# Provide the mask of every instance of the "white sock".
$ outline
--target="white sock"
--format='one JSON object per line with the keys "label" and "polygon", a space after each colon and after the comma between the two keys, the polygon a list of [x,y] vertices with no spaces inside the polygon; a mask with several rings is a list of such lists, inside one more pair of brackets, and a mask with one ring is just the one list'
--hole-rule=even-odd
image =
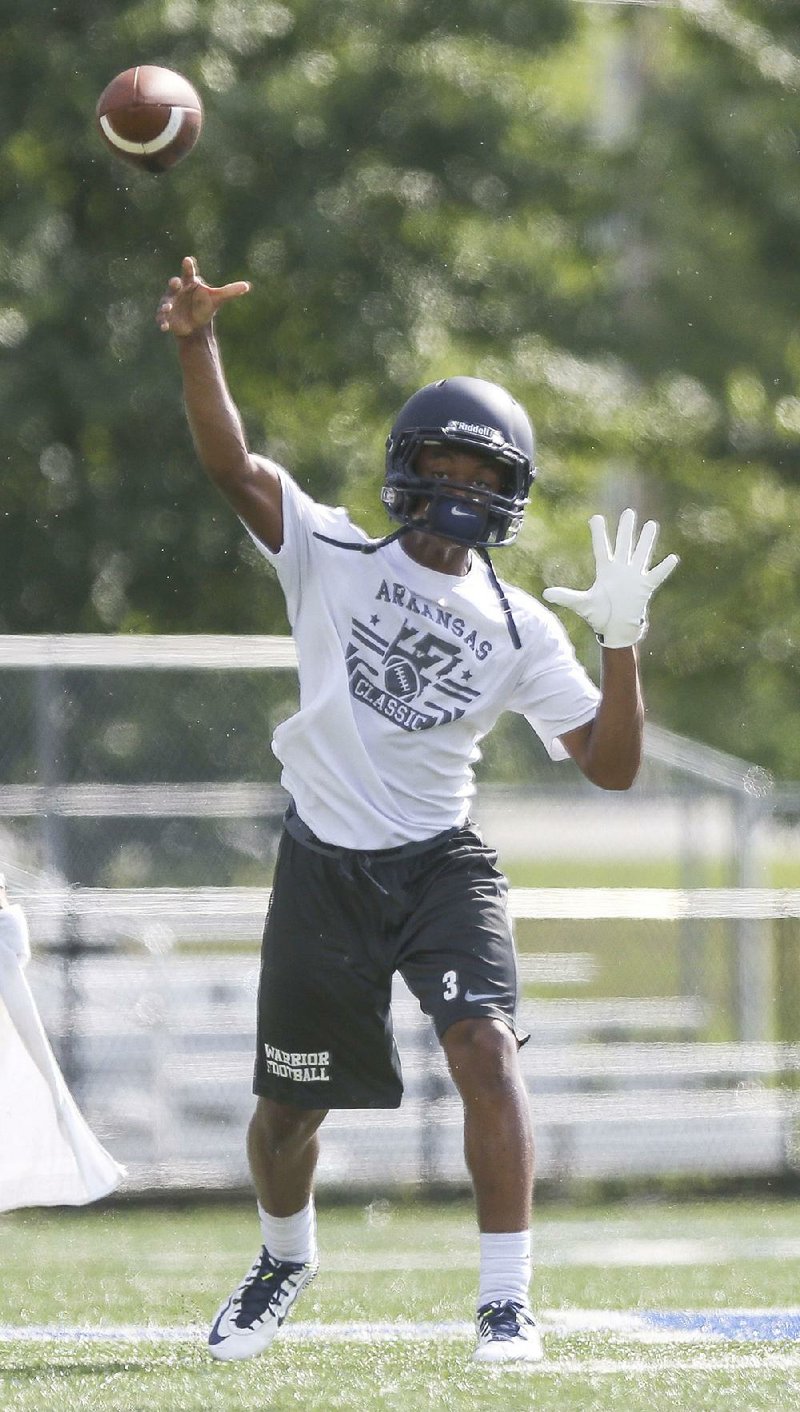
{"label": "white sock", "polygon": [[306,1263],[312,1260],[317,1252],[315,1206],[313,1196],[304,1208],[289,1217],[275,1217],[266,1212],[259,1202],[258,1209],[264,1243],[270,1255],[279,1260],[300,1263]]}
{"label": "white sock", "polygon": [[478,1308],[492,1301],[514,1300],[521,1303],[527,1303],[531,1269],[531,1239],[529,1229],[521,1232],[480,1234],[480,1267],[478,1301]]}

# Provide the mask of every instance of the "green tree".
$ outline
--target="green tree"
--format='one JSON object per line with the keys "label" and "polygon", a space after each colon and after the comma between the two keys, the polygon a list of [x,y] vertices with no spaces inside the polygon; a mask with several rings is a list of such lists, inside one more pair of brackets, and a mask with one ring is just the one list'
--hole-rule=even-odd
{"label": "green tree", "polygon": [[[371,531],[384,526],[377,495],[387,423],[406,395],[426,380],[458,371],[497,378],[524,400],[539,431],[541,473],[523,535],[498,568],[537,593],[545,583],[583,581],[591,570],[586,519],[598,507],[613,515],[629,502],[664,521],[663,547],[681,552],[684,563],[656,603],[645,651],[649,700],[657,718],[790,775],[800,770],[793,716],[800,611],[797,538],[800,346],[793,317],[797,302],[798,19],[795,6],[703,0],[646,8],[483,0],[292,0],[250,6],[227,0],[129,0],[111,8],[94,0],[20,0],[0,36],[0,358],[0,427],[5,583],[0,626],[9,631],[264,631],[284,626],[280,596],[233,517],[201,479],[182,419],[174,354],[151,318],[161,289],[183,254],[194,253],[210,281],[249,277],[254,291],[219,320],[230,380],[252,436],[322,499],[346,501]],[[100,145],[91,121],[97,95],[113,74],[139,60],[182,70],[204,93],[208,118],[200,147],[174,171],[157,179],[121,165]],[[596,652],[588,633],[570,624],[584,655]]]}
{"label": "green tree", "polygon": [[[73,2],[24,5],[3,35],[5,132],[2,168],[5,374],[0,402],[7,528],[4,563],[17,589],[3,604],[3,626],[15,630],[258,629],[283,622],[278,595],[230,513],[201,481],[182,420],[173,351],[152,322],[156,298],[184,252],[196,253],[210,280],[246,273],[255,287],[245,307],[226,313],[224,335],[232,383],[257,445],[265,443],[320,495],[364,498],[358,477],[376,484],[387,419],[434,359],[427,331],[440,325],[444,349],[452,320],[470,322],[480,301],[500,328],[504,290],[495,290],[496,315],[489,309],[488,282],[477,270],[449,277],[448,249],[469,263],[472,227],[514,220],[515,194],[524,186],[558,196],[561,167],[531,93],[534,56],[566,40],[571,12],[561,0],[539,5],[535,26],[523,5],[492,3],[301,3],[245,7],[218,0],[177,0],[117,7]],[[111,75],[141,58],[179,68],[206,94],[207,122],[201,146],[183,166],[158,179],[124,166],[102,147],[93,129],[94,102]],[[528,154],[506,148],[513,109],[522,103],[534,138]],[[520,282],[509,251],[505,281]]]}
{"label": "green tree", "polygon": [[604,418],[606,452],[640,477],[643,503],[661,511],[671,542],[683,555],[683,566],[669,586],[669,606],[656,607],[648,674],[654,706],[674,726],[789,775],[800,773],[795,717],[800,610],[797,588],[800,563],[800,341],[798,337],[800,208],[796,171],[800,134],[800,17],[796,6],[778,0],[770,5],[688,1],[682,7],[587,17],[584,36],[614,46],[626,93],[616,123],[600,123],[601,147],[586,208],[596,212],[600,185],[611,194],[604,223],[588,215],[587,226],[615,258],[615,268],[585,312],[585,339],[593,357],[618,359],[631,381],[621,417]]}

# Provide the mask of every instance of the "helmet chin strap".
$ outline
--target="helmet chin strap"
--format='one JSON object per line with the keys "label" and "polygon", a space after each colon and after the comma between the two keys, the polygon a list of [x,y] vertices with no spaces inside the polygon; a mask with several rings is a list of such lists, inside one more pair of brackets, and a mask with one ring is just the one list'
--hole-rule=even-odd
{"label": "helmet chin strap", "polygon": [[403,536],[410,531],[427,528],[425,522],[421,520],[404,524],[384,537],[377,540],[362,542],[343,541],[326,536],[316,531],[312,535],[319,540],[332,546],[367,554],[372,554]]}
{"label": "helmet chin strap", "polygon": [[[372,554],[410,532],[420,530],[430,533],[430,527],[423,518],[402,525],[381,539],[364,542],[343,541],[326,536],[316,531],[313,532],[315,538],[332,546],[365,554]],[[521,650],[522,645],[509,602],[495,571],[487,548],[483,546],[465,545],[464,547],[474,549],[486,566],[490,580],[500,602],[509,635],[515,649]]]}
{"label": "helmet chin strap", "polygon": [[486,565],[490,580],[498,597],[505,619],[508,631],[515,649],[521,650],[522,645],[509,602],[500,582],[497,576],[488,551],[485,547],[476,547],[476,551]]}

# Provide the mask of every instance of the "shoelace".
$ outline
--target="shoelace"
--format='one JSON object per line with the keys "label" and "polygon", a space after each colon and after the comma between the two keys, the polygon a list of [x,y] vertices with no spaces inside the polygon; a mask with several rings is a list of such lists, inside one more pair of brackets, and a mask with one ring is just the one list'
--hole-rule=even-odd
{"label": "shoelace", "polygon": [[286,1283],[306,1268],[302,1263],[281,1262],[274,1259],[264,1249],[258,1268],[246,1284],[242,1294],[240,1308],[235,1321],[240,1327],[246,1327],[262,1316],[271,1305],[277,1303],[286,1292]]}
{"label": "shoelace", "polygon": [[494,1338],[502,1340],[512,1339],[518,1336],[524,1323],[533,1326],[535,1322],[524,1307],[514,1301],[494,1301],[479,1311],[479,1328],[481,1336],[490,1335]]}

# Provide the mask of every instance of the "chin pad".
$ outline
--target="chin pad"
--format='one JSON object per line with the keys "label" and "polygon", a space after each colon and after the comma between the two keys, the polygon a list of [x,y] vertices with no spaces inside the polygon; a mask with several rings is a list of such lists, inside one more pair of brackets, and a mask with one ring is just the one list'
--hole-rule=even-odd
{"label": "chin pad", "polygon": [[442,496],[436,498],[429,508],[426,518],[431,531],[447,538],[469,544],[473,544],[485,538],[488,526],[489,506],[468,501],[463,498]]}

